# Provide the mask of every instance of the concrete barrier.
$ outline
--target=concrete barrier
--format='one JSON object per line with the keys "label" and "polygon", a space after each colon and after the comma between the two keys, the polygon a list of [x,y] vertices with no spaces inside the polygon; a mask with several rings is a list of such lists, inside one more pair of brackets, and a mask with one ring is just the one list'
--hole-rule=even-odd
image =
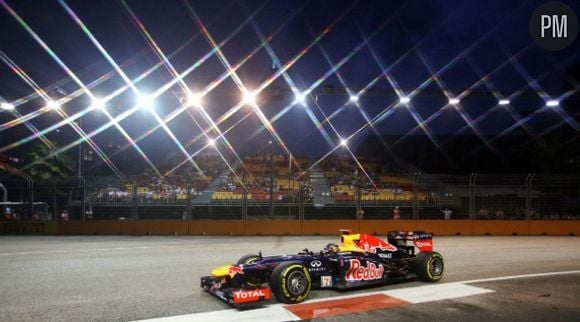
{"label": "concrete barrier", "polygon": [[334,235],[338,234],[338,229],[349,229],[355,232],[360,232],[360,222],[357,220],[304,220],[302,226],[302,235]]}
{"label": "concrete barrier", "polygon": [[188,229],[188,233],[191,235],[244,235],[245,231],[245,226],[244,221],[240,220],[198,220],[194,221],[187,221]]}
{"label": "concrete barrier", "polygon": [[301,222],[296,220],[270,220],[266,221],[260,220],[249,220],[245,222],[245,235],[302,235],[302,229]]}
{"label": "concrete barrier", "polygon": [[580,221],[576,220],[565,221],[561,220],[557,221],[553,220],[539,220],[535,221],[529,221],[529,235],[569,235],[580,236]]}
{"label": "concrete barrier", "polygon": [[417,222],[415,230],[420,231],[432,232],[435,236],[454,235],[473,235],[473,221],[469,220],[421,220]]}
{"label": "concrete barrier", "polygon": [[529,235],[529,221],[503,220],[481,220],[479,221],[473,221],[473,235],[495,235],[499,236],[520,235]]}

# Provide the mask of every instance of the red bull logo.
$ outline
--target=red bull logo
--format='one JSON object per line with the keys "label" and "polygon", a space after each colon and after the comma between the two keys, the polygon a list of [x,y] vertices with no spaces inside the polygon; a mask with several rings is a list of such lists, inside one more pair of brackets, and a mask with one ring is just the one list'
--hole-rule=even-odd
{"label": "red bull logo", "polygon": [[367,266],[361,266],[359,259],[350,259],[350,267],[345,276],[346,281],[376,280],[383,277],[384,270],[384,266],[380,264],[378,266],[371,262],[367,262]]}
{"label": "red bull logo", "polygon": [[396,247],[375,237],[364,234],[360,234],[360,239],[357,245],[360,248],[368,252],[372,253],[376,253],[378,249],[385,251],[396,251],[397,249]]}
{"label": "red bull logo", "polygon": [[243,267],[235,265],[237,266],[230,266],[228,270],[228,274],[231,276],[233,276],[237,274],[242,274],[244,273],[242,268]]}

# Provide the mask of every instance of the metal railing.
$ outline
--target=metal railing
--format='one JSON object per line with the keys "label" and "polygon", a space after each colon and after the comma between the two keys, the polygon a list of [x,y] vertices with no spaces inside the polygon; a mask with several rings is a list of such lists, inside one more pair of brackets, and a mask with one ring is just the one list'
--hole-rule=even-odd
{"label": "metal railing", "polygon": [[[514,220],[533,219],[580,219],[580,175],[530,174],[472,174],[460,175],[415,173],[409,176],[413,185],[389,193],[389,197],[360,188],[349,201],[334,197],[332,203],[316,204],[306,197],[308,193],[300,189],[289,199],[275,200],[272,206],[268,200],[254,200],[244,193],[241,199],[210,200],[203,203],[196,202],[199,196],[210,192],[194,190],[189,187],[180,187],[172,193],[138,189],[137,185],[117,182],[109,178],[85,178],[86,204],[93,214],[92,219],[110,219],[122,217],[136,219],[242,219],[265,218],[298,219],[355,219],[359,215],[366,219],[393,219],[396,206],[402,219],[444,219],[448,213],[451,219],[479,219],[483,220],[504,219]],[[74,197],[75,185],[60,187],[70,192],[68,201],[59,203],[70,212],[72,219],[83,219],[81,197]],[[52,200],[42,200],[48,187],[37,185],[33,187],[12,186],[7,181],[5,185],[8,192],[33,190],[39,201],[52,202]]]}

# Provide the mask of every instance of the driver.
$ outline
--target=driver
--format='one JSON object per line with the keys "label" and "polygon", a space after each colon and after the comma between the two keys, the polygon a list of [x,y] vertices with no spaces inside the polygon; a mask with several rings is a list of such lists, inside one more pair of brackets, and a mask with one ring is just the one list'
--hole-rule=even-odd
{"label": "driver", "polygon": [[325,250],[328,254],[332,254],[331,255],[336,253],[339,252],[339,248],[338,245],[331,243],[330,243],[326,245]]}

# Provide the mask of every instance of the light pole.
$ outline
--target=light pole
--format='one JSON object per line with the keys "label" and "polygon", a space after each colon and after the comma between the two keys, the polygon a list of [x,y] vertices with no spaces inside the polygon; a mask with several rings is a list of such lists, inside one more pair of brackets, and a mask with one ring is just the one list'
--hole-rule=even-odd
{"label": "light pole", "polygon": [[[82,174],[83,150],[83,141],[79,142],[78,157],[78,163],[77,167],[78,187],[81,192],[80,209],[82,222],[86,220],[86,198],[85,194],[86,182]],[[82,118],[79,118],[78,126],[82,131]]]}
{"label": "light pole", "polygon": [[270,211],[270,216],[273,216],[274,214],[273,196],[274,196],[273,192],[274,182],[274,153],[273,155],[274,150],[274,146],[272,140],[268,142],[270,146],[270,188],[269,186],[270,194],[270,203],[269,207]]}

